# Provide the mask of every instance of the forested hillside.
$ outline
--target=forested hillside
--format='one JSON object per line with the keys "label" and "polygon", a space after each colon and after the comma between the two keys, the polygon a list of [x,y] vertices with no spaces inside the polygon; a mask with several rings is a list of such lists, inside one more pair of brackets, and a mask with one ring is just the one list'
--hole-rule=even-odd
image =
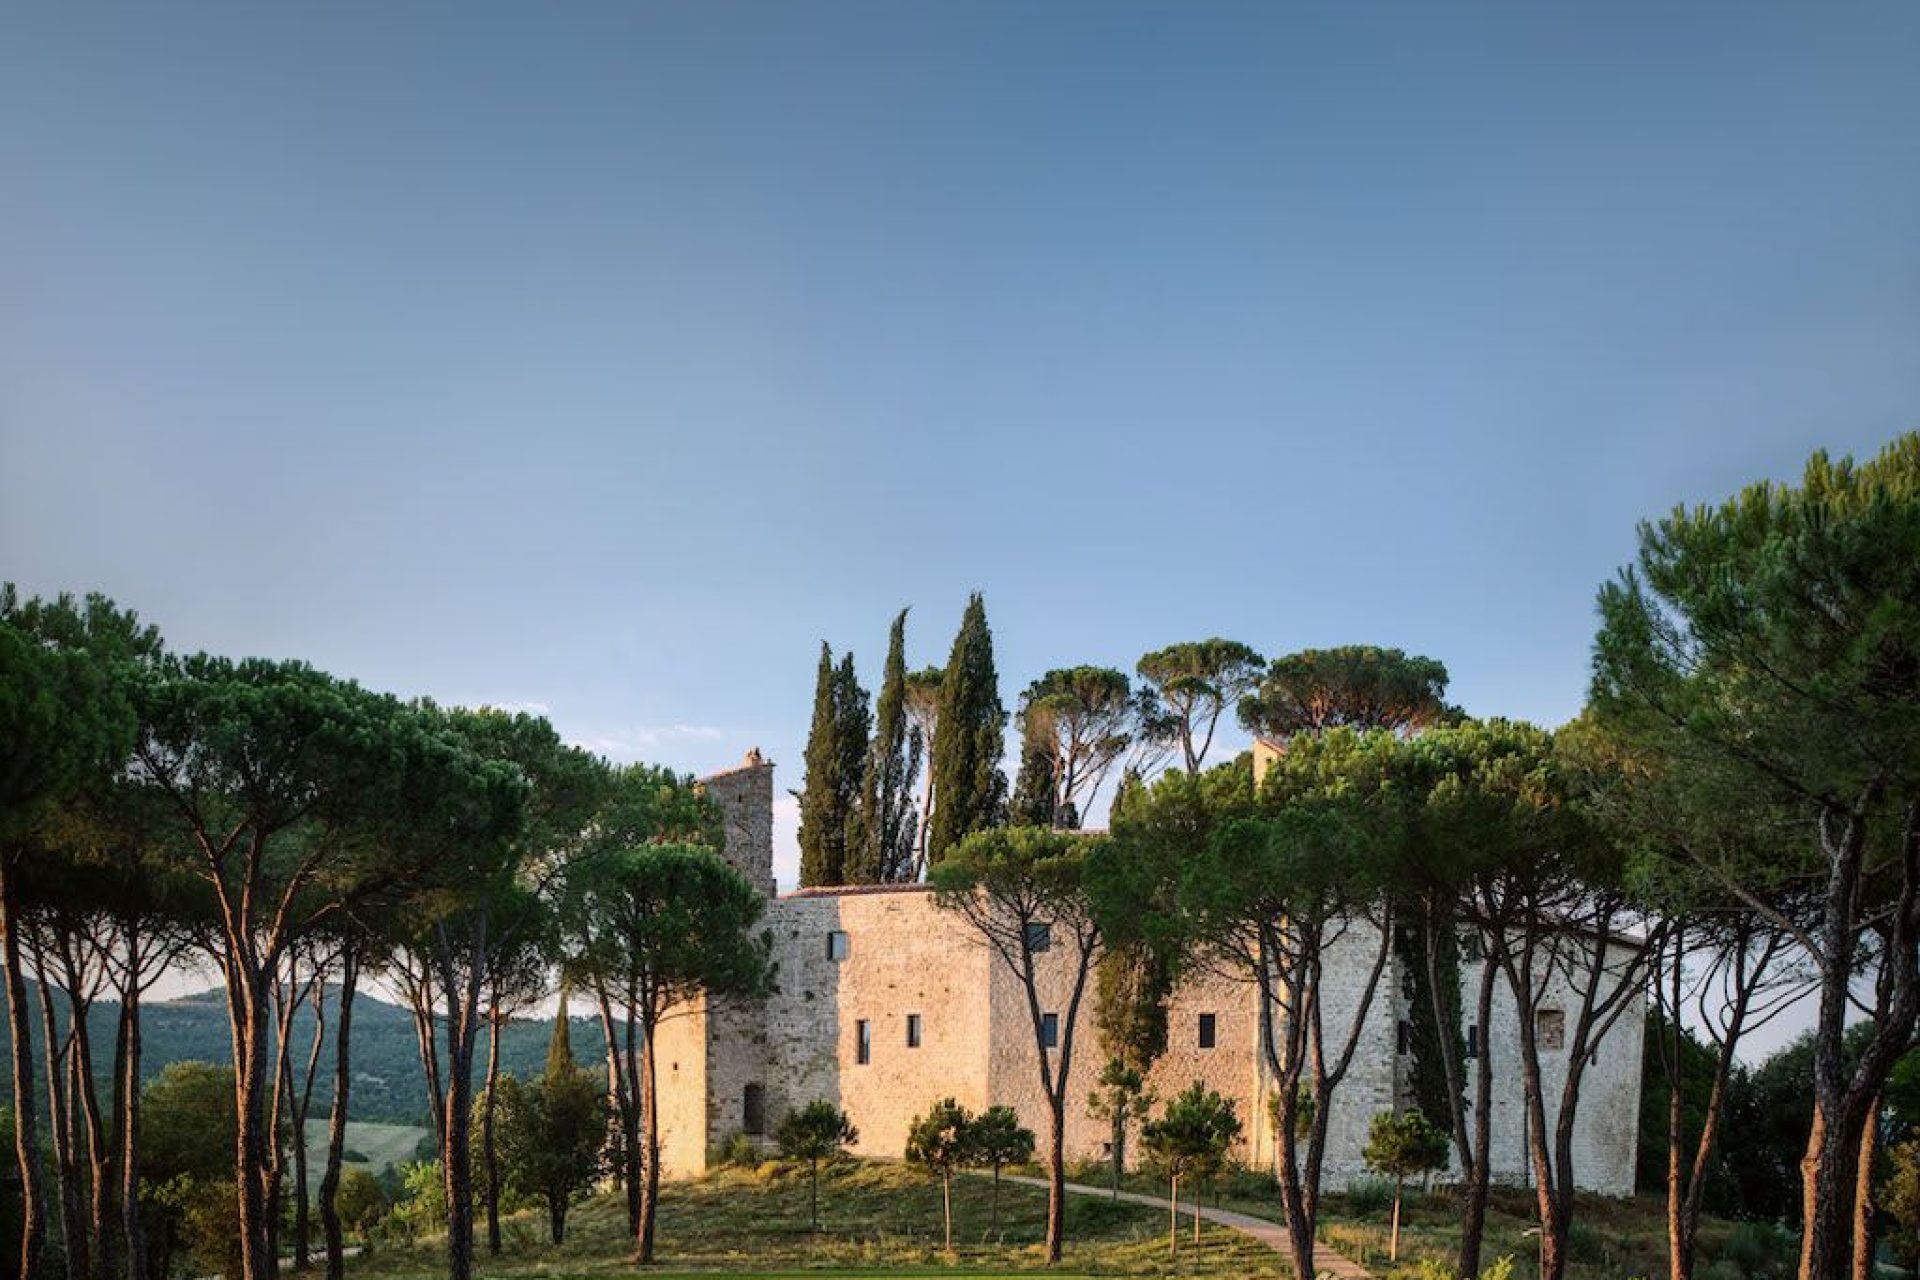
{"label": "forested hillside", "polygon": [[[429,1124],[425,1087],[411,1013],[362,990],[355,1000],[351,1049],[355,1076],[350,1111],[355,1120],[424,1126]],[[226,1063],[230,1058],[230,1034],[223,994],[216,989],[164,1002],[142,1001],[143,1079],[153,1079],[171,1062],[192,1060]],[[504,1071],[526,1078],[541,1073],[551,1032],[550,1019],[517,1019],[502,1030],[502,1062]],[[104,1000],[95,1004],[90,1021],[102,1087],[109,1088],[118,1004]],[[571,1039],[581,1062],[590,1065],[604,1061],[604,1042],[598,1018],[572,1018]],[[315,1090],[315,1116],[325,1116],[332,1097],[330,1034],[323,1043],[323,1059]],[[296,1016],[294,1043],[295,1063],[302,1067],[314,1035],[311,1011],[304,1009]],[[0,1097],[11,1097],[10,1059],[0,1054]],[[40,1106],[45,1106],[45,1080],[35,1079]],[[34,1056],[36,1064],[42,1061],[36,1015]],[[0,1050],[10,1045],[6,1027],[0,1019]],[[37,1015],[39,989],[29,983]],[[56,1005],[64,1022],[64,1001],[56,995]],[[484,1035],[479,1065],[484,1067]]]}

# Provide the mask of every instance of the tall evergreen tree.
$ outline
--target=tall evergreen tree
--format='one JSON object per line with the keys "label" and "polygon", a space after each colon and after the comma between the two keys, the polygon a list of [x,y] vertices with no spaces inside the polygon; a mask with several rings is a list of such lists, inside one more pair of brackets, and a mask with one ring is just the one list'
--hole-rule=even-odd
{"label": "tall evergreen tree", "polygon": [[859,883],[868,880],[863,871],[864,851],[868,842],[868,825],[863,803],[873,718],[867,691],[858,682],[853,653],[847,652],[837,666],[834,678],[834,739],[840,785],[839,802],[842,826],[842,857],[838,879],[832,883]]}
{"label": "tall evergreen tree", "polygon": [[866,765],[860,815],[861,846],[850,852],[849,881],[859,883],[897,882],[913,877],[918,817],[914,789],[922,762],[921,735],[910,732],[904,647],[905,609],[893,621],[880,691],[875,706],[874,732]]}
{"label": "tall evergreen tree", "polygon": [[945,670],[933,757],[933,789],[936,801],[927,848],[928,866],[937,865],[954,845],[967,834],[999,824],[1006,808],[1006,778],[1000,767],[1007,714],[1000,698],[990,632],[980,592],[971,596]]}
{"label": "tall evergreen tree", "polygon": [[850,653],[836,669],[830,647],[823,641],[817,674],[813,718],[805,754],[805,779],[800,798],[801,886],[806,887],[847,883],[849,870],[848,841],[856,826],[856,812],[864,769],[867,713],[864,694],[856,681]]}

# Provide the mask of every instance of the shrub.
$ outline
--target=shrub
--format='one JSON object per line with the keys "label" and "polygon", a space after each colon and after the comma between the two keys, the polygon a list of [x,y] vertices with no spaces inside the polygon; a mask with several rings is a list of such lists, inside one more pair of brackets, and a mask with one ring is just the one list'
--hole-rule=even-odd
{"label": "shrub", "polygon": [[1717,1252],[1715,1262],[1729,1264],[1743,1280],[1766,1280],[1770,1277],[1788,1274],[1793,1270],[1793,1241],[1776,1228],[1764,1223],[1742,1223],[1737,1225]]}
{"label": "shrub", "polygon": [[445,1227],[447,1218],[444,1183],[440,1162],[436,1160],[408,1162],[400,1167],[401,1190],[389,1218],[399,1236],[409,1240]]}
{"label": "shrub", "polygon": [[391,1208],[391,1201],[380,1181],[365,1169],[345,1169],[342,1174],[337,1196],[336,1205],[343,1228],[366,1243],[374,1229]]}
{"label": "shrub", "polygon": [[1348,1187],[1345,1194],[1349,1209],[1355,1214],[1361,1216],[1370,1216],[1389,1210],[1394,1200],[1394,1186],[1391,1181],[1372,1177],[1356,1178]]}
{"label": "shrub", "polygon": [[757,1143],[748,1135],[740,1130],[728,1136],[712,1154],[711,1159],[717,1165],[751,1170],[759,1167],[764,1159],[764,1155]]}

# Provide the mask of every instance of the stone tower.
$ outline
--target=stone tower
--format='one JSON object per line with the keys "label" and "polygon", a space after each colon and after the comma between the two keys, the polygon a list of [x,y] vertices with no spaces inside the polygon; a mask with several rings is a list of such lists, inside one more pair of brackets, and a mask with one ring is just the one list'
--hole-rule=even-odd
{"label": "stone tower", "polygon": [[774,894],[772,813],[774,765],[755,747],[749,749],[741,765],[699,780],[701,788],[716,802],[723,815],[725,830],[723,856],[753,885],[769,898]]}

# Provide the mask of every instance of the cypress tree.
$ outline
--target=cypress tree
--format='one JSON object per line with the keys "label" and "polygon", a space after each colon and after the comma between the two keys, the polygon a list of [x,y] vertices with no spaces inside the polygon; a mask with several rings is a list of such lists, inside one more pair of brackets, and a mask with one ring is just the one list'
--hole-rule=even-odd
{"label": "cypress tree", "polygon": [[913,790],[921,764],[921,739],[909,732],[904,641],[905,609],[893,621],[880,691],[875,706],[875,727],[866,767],[860,815],[861,843],[850,854],[849,880],[863,884],[907,880],[913,872],[917,827]]}
{"label": "cypress tree", "polygon": [[844,790],[841,772],[838,682],[829,646],[823,640],[817,675],[812,723],[804,756],[805,777],[800,799],[800,883],[803,888],[841,883],[845,873],[845,837],[848,813],[842,802]]}
{"label": "cypress tree", "polygon": [[544,1075],[548,1081],[570,1074],[578,1069],[571,1046],[566,994],[563,990],[550,1041]]}
{"label": "cypress tree", "polygon": [[842,884],[872,882],[863,869],[868,838],[866,815],[862,806],[870,745],[872,714],[866,690],[858,683],[852,652],[845,653],[833,677],[834,738],[839,784],[838,804],[842,836],[838,878],[831,883]]}
{"label": "cypress tree", "polygon": [[938,865],[950,849],[969,833],[1002,823],[1006,807],[1006,779],[1000,767],[1007,716],[999,694],[991,637],[981,594],[971,596],[944,672],[933,761],[933,789],[937,799],[927,848],[928,866]]}

